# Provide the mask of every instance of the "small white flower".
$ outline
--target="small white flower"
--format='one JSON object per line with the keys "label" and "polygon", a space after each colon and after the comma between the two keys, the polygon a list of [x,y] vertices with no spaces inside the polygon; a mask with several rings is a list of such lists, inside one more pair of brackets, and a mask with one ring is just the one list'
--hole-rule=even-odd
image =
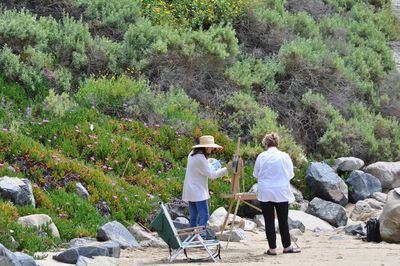
{"label": "small white flower", "polygon": [[90,124],[90,130],[93,131],[94,129],[94,125],[92,124]]}

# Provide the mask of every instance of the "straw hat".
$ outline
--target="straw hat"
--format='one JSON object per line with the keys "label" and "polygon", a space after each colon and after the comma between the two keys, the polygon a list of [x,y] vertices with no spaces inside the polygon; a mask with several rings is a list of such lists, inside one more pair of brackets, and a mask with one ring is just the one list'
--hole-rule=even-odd
{"label": "straw hat", "polygon": [[215,137],[206,135],[207,136],[201,136],[199,139],[199,144],[192,147],[193,148],[198,148],[203,147],[208,148],[206,147],[215,148],[221,148],[223,147],[214,143],[214,138]]}

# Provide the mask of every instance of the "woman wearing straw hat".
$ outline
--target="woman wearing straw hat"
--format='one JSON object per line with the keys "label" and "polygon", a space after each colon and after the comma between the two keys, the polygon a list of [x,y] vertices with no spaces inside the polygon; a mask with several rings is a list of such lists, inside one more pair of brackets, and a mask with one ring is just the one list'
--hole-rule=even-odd
{"label": "woman wearing straw hat", "polygon": [[276,210],[283,249],[283,253],[299,253],[300,249],[292,247],[291,242],[288,223],[288,205],[295,200],[294,196],[290,188],[290,181],[294,176],[292,160],[287,153],[278,150],[279,136],[275,133],[265,135],[262,142],[265,151],[258,155],[255,163],[253,176],[257,179],[258,184],[257,193],[257,198],[261,205],[262,212],[265,220],[265,229],[269,247],[265,254],[270,255],[277,255],[276,248],[276,237],[274,217],[275,213],[274,209]]}
{"label": "woman wearing straw hat", "polygon": [[213,150],[222,148],[222,146],[215,144],[213,136],[203,136],[199,138],[199,144],[192,147],[192,150],[188,156],[187,165],[184,183],[182,199],[189,203],[190,227],[201,226],[207,226],[209,215],[208,200],[210,197],[208,187],[208,179],[215,179],[227,175],[228,171],[226,167],[216,170],[209,166],[208,158]]}

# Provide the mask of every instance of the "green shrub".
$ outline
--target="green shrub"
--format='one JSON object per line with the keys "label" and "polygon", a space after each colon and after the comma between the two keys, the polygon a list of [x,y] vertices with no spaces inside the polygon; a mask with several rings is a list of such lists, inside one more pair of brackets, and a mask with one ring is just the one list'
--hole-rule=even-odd
{"label": "green shrub", "polygon": [[168,24],[187,25],[192,28],[197,29],[201,28],[206,29],[213,25],[231,22],[233,18],[237,17],[250,1],[246,0],[238,0],[228,1],[224,0],[206,1],[174,0],[165,1],[147,0],[143,0],[142,4],[145,15],[148,17],[154,22],[158,24]]}
{"label": "green shrub", "polygon": [[59,117],[63,117],[66,113],[67,112],[73,109],[76,105],[71,99],[70,99],[68,94],[64,92],[60,95],[56,95],[54,91],[55,90],[50,90],[48,95],[45,99],[43,105],[44,103],[44,110],[55,116]]}
{"label": "green shrub", "polygon": [[125,76],[111,79],[89,79],[84,82],[76,96],[78,101],[82,104],[88,107],[94,107],[107,114],[116,115],[122,115],[125,103],[147,87],[147,83],[143,80],[136,81],[132,80]]}
{"label": "green shrub", "polygon": [[274,58],[270,58],[264,61],[251,57],[247,57],[242,60],[235,62],[231,67],[226,70],[225,74],[231,79],[241,86],[245,91],[249,93],[253,90],[257,91],[270,90],[277,90],[277,85],[275,81],[275,76],[277,73],[282,71],[280,67],[279,62]]}

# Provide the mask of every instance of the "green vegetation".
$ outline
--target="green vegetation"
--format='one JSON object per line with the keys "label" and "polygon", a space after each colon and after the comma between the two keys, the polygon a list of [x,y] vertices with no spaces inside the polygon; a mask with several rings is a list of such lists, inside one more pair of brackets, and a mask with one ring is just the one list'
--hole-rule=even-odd
{"label": "green vegetation", "polygon": [[[304,178],[308,158],[319,160],[345,156],[356,156],[368,162],[400,160],[400,100],[399,75],[395,69],[389,42],[400,39],[398,20],[391,15],[390,0],[312,0],[313,5],[305,5],[308,0],[197,0],[66,0],[51,6],[45,4],[47,0],[37,0],[34,7],[23,1],[4,0],[0,5],[0,175],[16,176],[32,180],[37,208],[14,206],[8,201],[0,200],[0,242],[11,249],[32,252],[48,249],[74,237],[94,236],[98,226],[111,219],[116,219],[127,225],[136,221],[147,223],[148,214],[155,208],[157,201],[180,197],[187,155],[196,138],[204,134],[212,134],[225,149],[215,157],[227,162],[233,155],[237,136],[242,139],[241,154],[247,161],[245,172],[247,189],[254,183],[251,164],[261,150],[260,141],[265,133],[276,130],[282,137],[281,148],[293,157],[296,174],[293,183],[307,194]],[[34,229],[24,229],[16,223],[19,216],[42,212],[51,216],[61,233],[61,240],[40,236]],[[212,210],[227,203],[218,194],[230,191],[230,182],[225,179],[210,181],[210,190],[214,192],[210,202]],[[91,195],[88,202],[74,194],[76,182],[82,182]],[[111,217],[102,216],[96,209],[98,202],[105,202],[111,209]],[[13,236],[17,244],[9,241]]]}

